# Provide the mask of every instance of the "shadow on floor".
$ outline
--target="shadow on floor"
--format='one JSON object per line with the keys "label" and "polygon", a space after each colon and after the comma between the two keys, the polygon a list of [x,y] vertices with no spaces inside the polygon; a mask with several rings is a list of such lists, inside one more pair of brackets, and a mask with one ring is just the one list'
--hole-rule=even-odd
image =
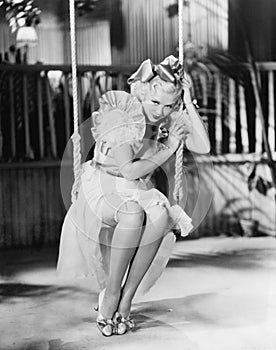
{"label": "shadow on floor", "polygon": [[[99,333],[94,324],[95,320],[85,318],[80,319],[80,323],[77,328],[83,330],[78,341],[70,342],[63,341],[62,338],[46,339],[33,339],[28,342],[24,346],[14,347],[13,350],[51,350],[104,349],[113,348],[114,342],[118,345],[121,344],[125,349],[135,343],[139,340],[139,344],[145,344],[146,341],[151,342],[155,339],[160,342],[159,349],[166,340],[171,340],[180,335],[184,338],[189,329],[201,329],[205,331],[208,329],[228,328],[232,330],[244,326],[255,325],[264,320],[266,316],[265,309],[265,302],[255,298],[246,296],[230,296],[213,293],[203,293],[180,298],[166,299],[155,301],[136,303],[132,313],[136,326],[134,330],[122,337],[108,338],[102,337]],[[71,332],[76,332],[76,324],[74,326]],[[90,327],[84,324],[90,322]]]}
{"label": "shadow on floor", "polygon": [[137,322],[137,329],[145,327],[158,327],[164,323],[171,326],[180,323],[191,325],[195,323],[210,327],[221,325],[228,327],[238,327],[242,325],[253,325],[265,319],[267,311],[265,299],[261,299],[253,296],[243,295],[232,296],[213,293],[204,293],[202,294],[192,295],[182,298],[166,299],[150,302],[145,302],[135,305],[135,309],[132,314]]}
{"label": "shadow on floor", "polygon": [[53,295],[56,297],[64,298],[67,294],[72,294],[72,292],[79,292],[81,289],[74,287],[68,287],[49,285],[39,285],[19,283],[13,283],[10,282],[6,283],[0,283],[0,301],[3,302],[10,301],[8,300],[15,297],[26,298],[38,298]]}
{"label": "shadow on floor", "polygon": [[267,260],[275,261],[275,248],[267,249],[254,249],[246,249],[235,251],[209,251],[205,253],[174,253],[173,257],[171,257],[168,263],[167,267],[174,267],[186,268],[195,267],[206,266],[236,269],[242,270],[243,269],[262,268]]}

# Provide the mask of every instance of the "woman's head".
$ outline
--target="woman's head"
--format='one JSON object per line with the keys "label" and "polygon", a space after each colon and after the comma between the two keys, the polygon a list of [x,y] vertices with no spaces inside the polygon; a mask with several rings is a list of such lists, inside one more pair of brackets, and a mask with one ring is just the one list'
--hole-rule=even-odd
{"label": "woman's head", "polygon": [[176,83],[169,82],[162,79],[158,76],[156,76],[148,82],[135,81],[135,82],[131,84],[131,93],[139,99],[143,106],[144,113],[148,120],[153,123],[157,123],[161,122],[164,118],[168,117],[174,110],[178,109],[180,103],[182,91],[181,85]]}
{"label": "woman's head", "polygon": [[146,117],[152,122],[156,123],[169,116],[171,112],[178,108],[181,100],[182,91],[182,86],[181,82],[183,70],[177,59],[173,56],[169,56],[157,66],[153,65],[150,59],[144,60],[136,72],[132,74],[128,81],[131,86],[131,93],[137,97],[142,103]]}

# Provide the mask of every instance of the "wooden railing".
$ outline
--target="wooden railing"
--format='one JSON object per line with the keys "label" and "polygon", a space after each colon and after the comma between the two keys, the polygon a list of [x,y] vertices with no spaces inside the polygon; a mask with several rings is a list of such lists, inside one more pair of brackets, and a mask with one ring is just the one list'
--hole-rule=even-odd
{"label": "wooden railing", "polygon": [[[192,218],[195,230],[191,234],[191,238],[222,234],[236,235],[242,233],[239,221],[244,218],[258,220],[260,232],[275,236],[276,232],[275,204],[275,192],[271,186],[271,182],[269,169],[265,161],[252,154],[243,155],[239,154],[201,157],[196,162],[192,161],[188,164],[183,183],[184,197],[180,204]],[[0,251],[9,247],[40,247],[46,245],[57,244],[60,238],[61,227],[66,211],[70,204],[70,194],[73,180],[72,165],[68,164],[61,170],[59,161],[44,161],[38,162],[31,162],[0,164]],[[245,163],[258,166],[258,175],[270,183],[266,194],[256,190],[248,191],[248,169]],[[167,176],[165,181],[171,181],[174,167],[172,162],[170,171],[166,169]],[[164,190],[164,174],[161,178],[159,173],[158,183]],[[172,191],[168,191],[168,196],[172,204]]]}
{"label": "wooden railing", "polygon": [[[72,107],[70,66],[32,65],[24,65],[0,64],[0,157],[2,161],[61,159],[66,145],[72,133]],[[210,136],[213,154],[264,152],[262,130],[250,80],[244,79],[242,83],[237,74],[237,79],[227,77],[220,71],[212,68],[212,80],[198,78],[200,86],[195,91],[195,96],[198,100],[200,114],[206,122]],[[98,108],[98,98],[106,91],[113,89],[130,91],[126,81],[128,76],[135,70],[137,66],[78,66],[79,103],[79,120],[80,124],[90,117],[91,113]],[[272,151],[276,151],[275,132],[275,78],[276,62],[259,63],[263,97],[263,104],[266,122],[266,130]]]}

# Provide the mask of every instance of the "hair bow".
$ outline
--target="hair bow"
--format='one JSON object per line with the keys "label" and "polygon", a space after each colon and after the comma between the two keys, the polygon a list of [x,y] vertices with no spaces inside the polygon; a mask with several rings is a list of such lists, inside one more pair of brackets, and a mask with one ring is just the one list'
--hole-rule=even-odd
{"label": "hair bow", "polygon": [[150,59],[143,61],[136,72],[134,72],[128,80],[129,85],[130,84],[136,81],[147,82],[151,80],[154,77],[158,75],[162,79],[169,82],[175,83],[183,78],[183,68],[178,59],[171,55],[164,59],[161,63],[157,65],[153,65]]}

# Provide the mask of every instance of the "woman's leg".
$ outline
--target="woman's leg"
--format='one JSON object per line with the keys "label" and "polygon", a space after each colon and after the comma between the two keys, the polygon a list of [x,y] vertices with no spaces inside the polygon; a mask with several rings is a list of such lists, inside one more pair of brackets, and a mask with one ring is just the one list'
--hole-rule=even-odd
{"label": "woman's leg", "polygon": [[148,212],[146,226],[141,239],[139,247],[134,257],[129,270],[126,282],[123,289],[118,310],[121,315],[125,317],[129,315],[132,300],[139,285],[152,262],[160,246],[163,236],[166,232],[168,221],[168,216],[167,209],[158,205],[151,208]]}
{"label": "woman's leg", "polygon": [[[103,317],[108,319],[112,318],[117,309],[121,293],[122,282],[130,262],[140,242],[143,225],[144,215],[143,209],[135,202],[127,202],[120,206],[120,209],[117,214],[117,218],[118,222],[114,230],[111,246],[110,259],[110,264],[104,297],[101,306],[100,312]],[[117,203],[115,198],[115,202],[108,202],[108,205],[103,206],[103,221],[107,222],[106,218],[111,217],[111,211],[112,213],[112,218],[114,214],[114,208]]]}

